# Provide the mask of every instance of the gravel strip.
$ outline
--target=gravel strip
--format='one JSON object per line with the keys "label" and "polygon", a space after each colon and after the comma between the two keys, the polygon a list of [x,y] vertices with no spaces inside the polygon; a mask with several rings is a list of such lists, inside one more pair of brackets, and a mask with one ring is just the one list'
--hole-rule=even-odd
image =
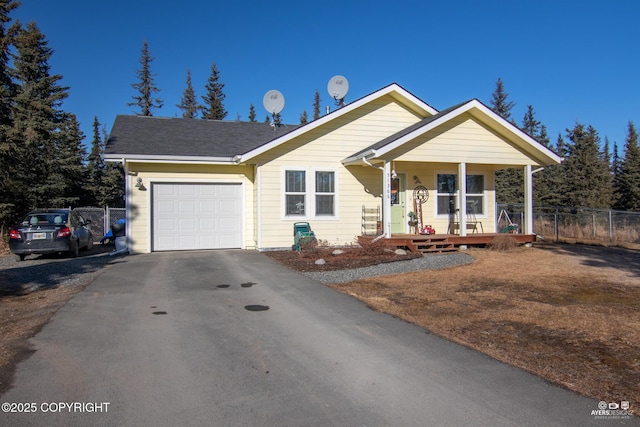
{"label": "gravel strip", "polygon": [[95,245],[91,251],[81,251],[79,258],[70,258],[59,255],[29,255],[25,261],[15,261],[12,254],[0,256],[0,295],[25,295],[34,291],[62,287],[83,286],[95,279],[112,260],[108,254],[114,249],[105,245]]}
{"label": "gravel strip", "polygon": [[470,263],[475,260],[471,255],[464,253],[457,252],[449,254],[432,254],[410,260],[385,263],[372,266],[346,270],[319,272],[308,272],[302,273],[307,276],[323,283],[344,283],[367,277],[389,275],[425,270],[441,269]]}

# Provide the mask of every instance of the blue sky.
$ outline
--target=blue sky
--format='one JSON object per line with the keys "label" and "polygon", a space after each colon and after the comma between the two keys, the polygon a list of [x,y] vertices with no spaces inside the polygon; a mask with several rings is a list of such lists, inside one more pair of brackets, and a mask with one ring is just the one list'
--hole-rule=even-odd
{"label": "blue sky", "polygon": [[143,40],[147,40],[154,59],[151,65],[164,107],[154,111],[154,116],[181,116],[177,106],[185,88],[186,70],[191,69],[193,87],[199,97],[204,94],[212,63],[216,63],[224,88],[227,119],[247,120],[250,104],[254,104],[259,121],[265,120],[262,97],[271,88],[283,92],[286,102],[282,115],[285,123],[298,123],[303,109],[311,115],[315,89],[319,90],[323,106],[335,106],[326,89],[328,80],[338,73],[348,78],[350,88],[347,103],[395,82],[439,110],[475,97],[488,105],[498,77],[502,78],[510,101],[517,103],[511,114],[520,125],[528,104],[533,106],[538,120],[547,126],[552,143],[577,121],[594,126],[604,142],[606,136],[622,150],[629,120],[640,126],[640,34],[637,20],[640,15],[640,2],[628,0],[591,1],[557,0],[516,1],[512,0],[406,1],[253,1],[229,2],[209,1],[121,0],[102,1],[80,0],[26,0],[11,16],[24,22],[35,21],[55,52],[50,62],[52,72],[64,76],[63,84],[71,88],[63,109],[76,114],[89,143],[94,115],[109,131],[117,114],[135,114],[136,110],[126,104],[132,100]]}

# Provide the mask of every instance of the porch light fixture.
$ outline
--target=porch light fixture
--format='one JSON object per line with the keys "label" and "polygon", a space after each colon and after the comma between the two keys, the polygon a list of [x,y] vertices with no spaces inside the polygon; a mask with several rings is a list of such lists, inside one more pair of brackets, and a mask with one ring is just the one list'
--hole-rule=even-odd
{"label": "porch light fixture", "polygon": [[138,177],[135,186],[137,188],[141,191],[146,191],[146,187],[144,185],[141,177]]}

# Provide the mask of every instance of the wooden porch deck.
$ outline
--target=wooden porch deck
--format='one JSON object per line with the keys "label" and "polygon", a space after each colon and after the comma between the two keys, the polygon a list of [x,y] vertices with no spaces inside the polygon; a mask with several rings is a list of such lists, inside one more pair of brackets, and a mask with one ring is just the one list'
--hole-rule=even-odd
{"label": "wooden porch deck", "polygon": [[[500,235],[499,233],[474,233],[466,236],[462,236],[455,234],[435,234],[431,235],[411,234],[395,234],[386,240],[393,246],[408,248],[411,252],[434,253],[457,251],[461,245],[485,245],[491,242],[493,238]],[[507,234],[512,237],[519,243],[523,244],[536,242],[536,234]]]}

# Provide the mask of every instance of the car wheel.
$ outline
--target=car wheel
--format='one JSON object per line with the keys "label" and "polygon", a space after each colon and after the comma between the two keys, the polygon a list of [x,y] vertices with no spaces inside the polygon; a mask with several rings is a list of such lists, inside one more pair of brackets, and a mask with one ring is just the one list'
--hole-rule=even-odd
{"label": "car wheel", "polygon": [[26,255],[22,254],[15,254],[14,256],[16,261],[21,262],[19,261],[24,261],[24,260],[26,257]]}
{"label": "car wheel", "polygon": [[74,258],[78,257],[79,253],[79,244],[76,240],[76,242],[70,242],[70,249],[68,253],[69,257]]}

